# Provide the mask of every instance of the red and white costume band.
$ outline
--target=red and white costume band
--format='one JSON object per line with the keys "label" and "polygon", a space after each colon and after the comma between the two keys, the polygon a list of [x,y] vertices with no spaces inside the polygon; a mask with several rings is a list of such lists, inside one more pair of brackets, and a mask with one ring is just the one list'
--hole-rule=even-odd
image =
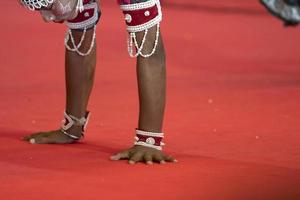
{"label": "red and white costume band", "polygon": [[[160,4],[160,0],[150,0],[145,2],[132,4],[121,4],[120,7],[124,14],[127,27],[127,31],[129,32],[128,47],[129,56],[134,57],[141,56],[146,58],[151,56],[155,53],[158,43],[160,31],[160,23],[162,19],[162,13]],[[143,52],[144,45],[147,38],[148,30],[156,25],[156,38],[153,47],[152,51],[148,53]],[[138,43],[136,37],[136,32],[144,32],[144,36],[142,41],[140,45]],[[134,54],[133,45],[136,49],[136,52]]]}
{"label": "red and white costume band", "polygon": [[166,145],[162,142],[162,141],[164,137],[164,133],[159,133],[149,132],[138,130],[136,130],[135,145],[147,146],[148,147],[154,148],[158,150],[162,150],[162,146]]}
{"label": "red and white costume band", "polygon": [[[101,14],[99,4],[99,0],[21,0],[21,3],[30,10],[36,10],[40,12],[44,20],[48,22],[51,21],[59,23],[65,23],[68,27],[65,38],[65,45],[67,50],[75,52],[81,56],[86,56],[90,54],[95,44],[96,34],[96,25],[100,18]],[[162,12],[159,0],[117,0],[123,12],[129,35],[128,40],[128,52],[131,57],[136,57],[141,56],[147,58],[153,55],[156,51],[159,39],[160,31],[160,23],[162,19]],[[162,150],[162,145],[163,133],[155,133],[136,130],[136,138],[135,145],[140,145]],[[65,113],[65,119],[61,129],[62,133],[76,140],[81,139],[73,135],[68,134],[68,130],[73,126],[82,126],[82,137],[88,121],[89,112],[84,118],[79,119],[69,114]],[[156,34],[155,41],[153,41],[153,47],[149,52],[145,52],[144,46],[146,42],[149,30],[149,29],[156,26]],[[86,33],[88,29],[93,29],[93,37],[91,41],[90,48],[85,52],[80,51],[80,48],[85,40]],[[82,36],[77,45],[75,41],[71,30],[83,30]],[[140,32],[144,33],[144,37],[139,45],[135,34]]]}

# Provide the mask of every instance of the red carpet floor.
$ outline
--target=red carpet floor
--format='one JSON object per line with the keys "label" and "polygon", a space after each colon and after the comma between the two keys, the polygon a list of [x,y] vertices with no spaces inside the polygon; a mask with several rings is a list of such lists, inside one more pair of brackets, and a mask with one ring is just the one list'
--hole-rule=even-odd
{"label": "red carpet floor", "polygon": [[44,24],[39,16],[25,11],[14,1],[1,1],[0,24],[1,28],[0,69],[0,199],[7,200],[37,199],[50,200],[100,200],[134,199],[185,200],[300,200],[300,56],[300,28],[285,29],[276,19],[271,17],[256,1],[215,0],[195,1],[167,1],[163,26],[163,32],[168,55],[168,102],[165,119],[166,151],[175,156],[180,162],[175,164],[148,166],[141,164],[130,166],[125,161],[112,162],[108,159],[110,155],[131,145],[137,118],[138,107],[134,60],[129,59],[126,50],[126,34],[122,15],[114,1],[103,1],[103,17],[98,29],[98,61],[95,86],[89,108],[93,112],[86,139],[82,143],[71,145],[31,145],[19,140],[21,137],[36,131],[54,129],[59,126],[64,108],[64,50],[63,45],[64,25]]}

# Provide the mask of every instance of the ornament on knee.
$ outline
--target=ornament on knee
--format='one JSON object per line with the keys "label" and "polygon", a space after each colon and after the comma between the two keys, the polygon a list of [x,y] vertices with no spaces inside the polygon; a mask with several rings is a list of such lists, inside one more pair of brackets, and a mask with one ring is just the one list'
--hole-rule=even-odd
{"label": "ornament on knee", "polygon": [[[88,56],[92,51],[95,45],[96,37],[96,25],[100,18],[101,14],[100,9],[97,2],[89,0],[89,1],[84,0],[83,4],[83,8],[82,12],[78,13],[78,14],[75,19],[69,20],[65,23],[68,27],[65,38],[65,46],[69,51],[76,52],[78,55],[83,56]],[[82,47],[83,41],[85,40],[87,30],[93,28],[93,33],[92,38],[89,49],[85,52],[83,52],[79,49]],[[75,40],[73,35],[72,30],[81,30],[83,31],[80,39],[77,45],[75,42]],[[72,45],[69,45],[69,41],[70,43]]]}
{"label": "ornament on knee", "polygon": [[[84,137],[84,134],[89,120],[90,114],[91,113],[87,112],[86,113],[85,117],[80,118],[80,119],[65,112],[64,115],[64,120],[62,121],[61,130],[60,128],[61,133],[62,133],[75,140],[79,140]],[[73,135],[67,132],[72,126],[78,126],[82,128],[81,131],[81,135],[79,136]]]}
{"label": "ornament on knee", "polygon": [[[131,57],[136,57],[141,56],[145,58],[151,57],[155,52],[157,48],[159,39],[160,29],[160,23],[162,20],[162,12],[160,2],[159,0],[150,0],[140,3],[134,3],[130,4],[127,0],[119,0],[120,7],[125,17],[125,21],[127,26],[127,30],[129,34],[128,41],[128,52]],[[153,45],[153,48],[150,53],[144,53],[143,51],[145,43],[147,38],[148,32],[150,28],[154,27],[156,25],[156,36],[155,41]],[[144,32],[144,36],[142,40],[140,45],[138,44],[136,36],[137,32]],[[136,48],[136,52],[134,52],[134,48]]]}
{"label": "ornament on knee", "polygon": [[36,10],[40,11],[45,21],[56,21],[67,20],[75,18],[78,12],[82,12],[84,8],[83,4],[85,0],[21,0],[20,2],[26,7],[30,10],[34,11]]}
{"label": "ornament on knee", "polygon": [[158,150],[162,150],[162,146],[166,145],[162,142],[162,141],[164,137],[164,133],[161,133],[149,132],[136,129],[136,135],[134,144],[137,145],[153,148]]}
{"label": "ornament on knee", "polygon": [[[98,0],[21,0],[21,2],[24,6],[33,11],[36,10],[40,12],[43,18],[47,22],[52,22],[50,21],[61,23],[65,22],[68,28],[65,38],[65,45],[68,50],[76,53],[81,56],[86,56],[90,54],[93,49],[95,45],[96,33],[96,25],[101,15]],[[89,49],[88,48],[86,52],[82,52],[80,49],[83,43],[86,38],[86,31],[91,28],[93,28],[93,34]],[[83,32],[78,44],[75,43],[75,40],[73,35],[72,30],[82,30]]]}
{"label": "ornament on knee", "polygon": [[29,9],[33,11],[35,10],[44,9],[42,8],[47,8],[54,3],[54,0],[20,0],[21,4],[22,4]]}

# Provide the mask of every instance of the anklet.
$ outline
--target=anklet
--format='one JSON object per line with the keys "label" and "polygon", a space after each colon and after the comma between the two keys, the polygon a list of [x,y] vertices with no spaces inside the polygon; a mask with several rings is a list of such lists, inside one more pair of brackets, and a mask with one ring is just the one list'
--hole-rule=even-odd
{"label": "anklet", "polygon": [[[85,117],[80,118],[80,119],[72,115],[68,114],[65,111],[64,114],[64,120],[62,121],[61,130],[60,128],[61,133],[62,133],[75,140],[79,140],[84,137],[84,133],[86,129],[89,119],[90,114],[87,110]],[[69,134],[67,131],[73,126],[80,126],[82,127],[81,134],[80,136],[75,136],[77,135]]]}

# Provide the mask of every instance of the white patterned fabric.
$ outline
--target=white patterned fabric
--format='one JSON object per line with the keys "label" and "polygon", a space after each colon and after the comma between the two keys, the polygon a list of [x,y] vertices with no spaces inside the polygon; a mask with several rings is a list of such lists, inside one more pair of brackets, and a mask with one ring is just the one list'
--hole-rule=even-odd
{"label": "white patterned fabric", "polygon": [[21,3],[29,9],[32,10],[36,10],[49,7],[54,1],[55,0],[21,0]]}
{"label": "white patterned fabric", "polygon": [[77,16],[78,12],[82,12],[84,8],[83,5],[83,0],[20,0],[23,5],[31,10],[39,10],[44,20],[48,22],[51,21],[56,21],[56,22],[60,21],[71,20],[75,18]]}
{"label": "white patterned fabric", "polygon": [[77,8],[78,2],[73,0],[55,0],[50,10],[40,10],[40,12],[42,16],[45,21],[61,21],[70,20],[74,19],[77,15],[78,14],[78,10]]}
{"label": "white patterned fabric", "polygon": [[299,23],[300,21],[300,4],[298,0],[261,0],[261,2],[273,15],[278,17],[283,20],[286,24],[287,25],[294,25]]}

